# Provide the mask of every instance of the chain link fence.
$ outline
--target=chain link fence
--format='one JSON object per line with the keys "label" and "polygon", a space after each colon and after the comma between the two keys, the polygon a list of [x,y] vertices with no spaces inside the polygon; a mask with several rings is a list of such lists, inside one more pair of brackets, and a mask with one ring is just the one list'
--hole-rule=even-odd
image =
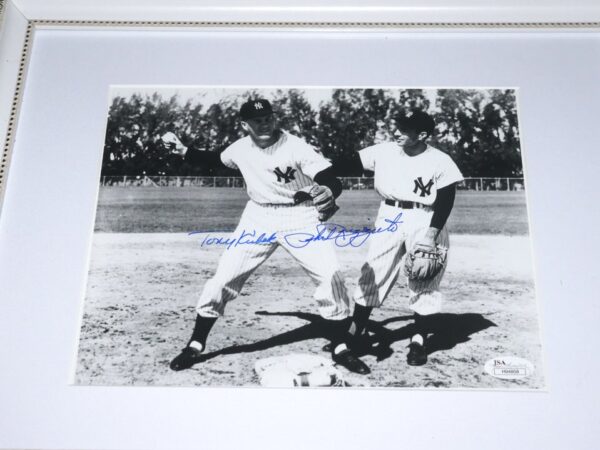
{"label": "chain link fence", "polygon": [[[100,182],[101,186],[115,186],[120,187],[143,186],[166,187],[183,187],[187,186],[221,188],[245,188],[246,184],[242,177],[221,177],[199,176],[102,176]],[[484,191],[524,191],[524,179],[516,177],[469,177],[457,186],[461,190]],[[355,190],[374,189],[374,177],[341,177],[344,189]]]}

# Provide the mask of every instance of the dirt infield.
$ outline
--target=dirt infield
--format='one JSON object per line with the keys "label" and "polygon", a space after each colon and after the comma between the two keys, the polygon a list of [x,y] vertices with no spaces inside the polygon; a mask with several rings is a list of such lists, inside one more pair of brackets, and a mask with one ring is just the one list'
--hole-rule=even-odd
{"label": "dirt infield", "polygon": [[[301,352],[324,355],[322,347],[326,344],[312,298],[312,286],[304,272],[282,250],[278,250],[249,280],[241,296],[228,306],[225,317],[218,322],[210,338],[206,361],[182,372],[172,372],[167,365],[188,339],[193,324],[195,303],[203,284],[213,272],[222,248],[200,248],[196,238],[181,233],[95,233],[75,381],[85,385],[177,385],[234,386],[257,385],[258,380],[253,369],[256,360],[263,357]],[[383,307],[375,311],[369,327],[381,342],[363,358],[373,369],[367,380],[373,386],[475,388],[539,388],[544,386],[529,240],[527,236],[453,235],[449,265],[442,287],[447,297],[444,309],[432,325],[435,333],[428,365],[421,367],[408,367],[405,360],[407,340],[410,334],[410,313],[406,306],[407,289],[400,281]],[[519,380],[505,381],[487,375],[483,368],[484,362],[498,355],[514,355],[531,361],[537,369],[532,376]],[[364,246],[356,249],[338,249],[351,293],[366,251]]]}

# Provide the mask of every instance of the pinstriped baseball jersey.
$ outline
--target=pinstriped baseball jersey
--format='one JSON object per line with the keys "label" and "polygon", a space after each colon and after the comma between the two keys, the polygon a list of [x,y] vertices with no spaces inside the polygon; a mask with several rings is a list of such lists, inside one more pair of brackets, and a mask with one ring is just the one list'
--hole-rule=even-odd
{"label": "pinstriped baseball jersey", "polygon": [[[432,206],[437,196],[437,190],[463,180],[462,174],[450,156],[430,146],[418,155],[410,156],[396,143],[390,142],[369,147],[359,152],[363,166],[367,170],[375,171],[375,188],[384,199],[410,201]],[[375,225],[385,227],[385,221],[402,213],[402,223],[397,232],[390,235],[378,235],[372,236],[366,261],[363,265],[354,295],[354,301],[363,306],[378,307],[384,302],[398,278],[404,255],[420,240],[424,237],[429,228],[434,208],[402,209],[381,202]],[[425,315],[440,312],[443,297],[439,290],[440,283],[444,274],[443,269],[432,279],[421,281],[407,280],[409,291],[409,307],[418,314]],[[436,239],[436,243],[449,249],[450,244],[447,230],[444,226]]]}
{"label": "pinstriped baseball jersey", "polygon": [[424,152],[415,156],[408,156],[401,147],[392,141],[365,148],[359,152],[363,166],[366,170],[375,171],[375,188],[380,195],[386,199],[418,202],[427,205],[433,205],[437,194],[437,190],[454,183],[462,181],[463,177],[459,169],[450,156],[428,145]]}
{"label": "pinstriped baseball jersey", "polygon": [[226,304],[238,296],[248,278],[281,245],[304,269],[316,285],[314,296],[322,317],[331,320],[341,320],[349,316],[349,299],[336,255],[333,242],[324,242],[318,245],[295,248],[285,241],[285,234],[293,232],[314,233],[319,222],[317,211],[314,206],[305,204],[295,205],[293,199],[295,191],[314,185],[313,176],[332,165],[324,157],[299,138],[282,131],[278,141],[271,146],[263,149],[256,145],[250,136],[240,139],[226,149],[221,155],[222,163],[229,167],[240,170],[245,180],[250,198],[233,236],[251,233],[252,237],[264,233],[276,236],[275,240],[262,244],[236,245],[224,251],[215,274],[205,285],[197,304],[197,313],[203,317],[217,317],[224,313]]}
{"label": "pinstriped baseball jersey", "polygon": [[314,184],[313,179],[316,174],[330,166],[330,162],[301,139],[282,130],[280,137],[276,143],[264,149],[257,146],[249,136],[243,138],[230,145],[221,155],[222,162],[228,167],[240,170],[245,180],[249,197],[258,204],[292,204],[294,193],[299,190]]}

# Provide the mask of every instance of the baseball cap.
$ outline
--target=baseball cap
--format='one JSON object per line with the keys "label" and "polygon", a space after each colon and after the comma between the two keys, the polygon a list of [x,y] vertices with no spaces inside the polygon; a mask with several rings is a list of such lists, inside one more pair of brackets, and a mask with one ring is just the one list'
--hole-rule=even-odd
{"label": "baseball cap", "polygon": [[435,128],[435,122],[431,116],[423,111],[415,110],[405,114],[397,115],[396,122],[397,127],[401,130],[412,130],[418,133],[425,132],[431,135]]}
{"label": "baseball cap", "polygon": [[265,116],[272,114],[273,110],[269,101],[265,99],[256,99],[252,100],[249,100],[241,106],[240,111],[240,116],[242,120],[247,120]]}

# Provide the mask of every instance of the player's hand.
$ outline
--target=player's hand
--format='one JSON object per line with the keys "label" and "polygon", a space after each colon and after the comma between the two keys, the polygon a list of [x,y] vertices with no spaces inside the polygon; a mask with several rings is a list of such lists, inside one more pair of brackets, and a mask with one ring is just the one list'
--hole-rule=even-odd
{"label": "player's hand", "polygon": [[161,136],[161,141],[165,149],[169,151],[174,154],[184,156],[187,151],[187,147],[183,145],[179,138],[173,132],[168,132]]}
{"label": "player's hand", "polygon": [[416,244],[434,248],[436,247],[436,239],[440,232],[440,230],[436,229],[437,228],[430,227],[422,238],[417,241]]}

